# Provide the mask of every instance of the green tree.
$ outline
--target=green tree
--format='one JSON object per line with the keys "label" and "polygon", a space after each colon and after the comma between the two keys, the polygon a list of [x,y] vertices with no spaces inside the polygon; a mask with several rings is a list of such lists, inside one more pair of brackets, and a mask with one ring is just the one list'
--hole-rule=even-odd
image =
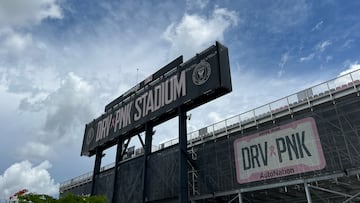
{"label": "green tree", "polygon": [[63,197],[58,199],[54,199],[53,197],[47,195],[30,193],[24,195],[18,196],[19,203],[106,203],[106,197],[104,196],[89,196],[91,197],[83,196],[79,196],[71,194],[70,193]]}
{"label": "green tree", "polygon": [[56,201],[57,200],[52,197],[47,195],[42,194],[38,194],[31,193],[19,196],[18,197],[19,203],[55,203]]}
{"label": "green tree", "polygon": [[70,193],[69,193],[64,197],[60,198],[58,201],[58,203],[106,203],[106,197],[104,196],[89,196],[91,197],[83,196],[77,196]]}

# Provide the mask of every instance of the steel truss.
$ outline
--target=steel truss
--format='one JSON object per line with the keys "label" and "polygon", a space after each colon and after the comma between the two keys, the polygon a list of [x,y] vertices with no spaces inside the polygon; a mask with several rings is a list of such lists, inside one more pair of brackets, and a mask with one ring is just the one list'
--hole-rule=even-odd
{"label": "steel truss", "polygon": [[327,175],[313,178],[293,180],[289,181],[257,186],[222,192],[215,193],[211,195],[194,196],[190,198],[192,203],[199,202],[209,202],[213,199],[214,200],[229,199],[227,203],[250,203],[267,202],[271,203],[275,202],[308,203],[324,202],[328,203],[339,202],[345,203],[354,202],[360,202],[360,169],[354,169]]}

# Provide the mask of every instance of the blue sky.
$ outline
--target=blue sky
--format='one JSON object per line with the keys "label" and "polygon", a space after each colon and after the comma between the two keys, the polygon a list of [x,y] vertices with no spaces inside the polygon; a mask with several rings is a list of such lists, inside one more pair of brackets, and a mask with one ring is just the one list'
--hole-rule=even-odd
{"label": "blue sky", "polygon": [[[167,1],[122,1],[20,0],[1,0],[0,6],[0,124],[2,141],[0,145],[1,160],[0,165],[0,199],[6,198],[10,194],[25,187],[32,191],[56,195],[58,183],[92,170],[93,158],[79,157],[85,124],[101,114],[106,104],[178,56],[184,54],[185,60],[213,44],[218,40],[229,48],[233,88],[233,92],[190,112],[193,118],[188,125],[191,131],[259,106],[338,76],[341,72],[359,67],[360,27],[359,1],[337,1],[333,0],[315,1],[296,0],[212,1],[201,0]],[[158,143],[176,137],[176,132],[171,130],[177,123],[171,121],[165,125],[159,126],[154,141]],[[105,163],[110,163],[114,158],[114,153],[108,153]],[[46,187],[38,188],[40,180]]]}

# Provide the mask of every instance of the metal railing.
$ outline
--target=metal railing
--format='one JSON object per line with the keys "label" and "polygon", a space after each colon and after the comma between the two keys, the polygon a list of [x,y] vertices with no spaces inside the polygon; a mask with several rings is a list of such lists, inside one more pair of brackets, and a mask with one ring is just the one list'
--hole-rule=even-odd
{"label": "metal railing", "polygon": [[[314,86],[304,90],[269,103],[256,108],[234,116],[219,122],[210,125],[195,131],[188,133],[187,139],[190,146],[200,141],[206,140],[211,137],[215,138],[220,135],[229,133],[229,131],[247,128],[262,122],[265,122],[302,109],[298,107],[308,108],[335,99],[335,97],[339,97],[356,92],[359,97],[360,75],[360,69],[354,71],[336,78]],[[64,182],[60,184],[60,190],[71,187],[79,183],[83,184],[87,181],[91,181],[92,172],[90,172],[80,176]],[[175,138],[156,146],[151,147],[153,152],[172,146],[178,143],[178,138]],[[112,168],[115,164],[113,163],[101,168],[102,171]],[[133,158],[144,153],[134,154]],[[344,92],[344,94],[339,94]]]}

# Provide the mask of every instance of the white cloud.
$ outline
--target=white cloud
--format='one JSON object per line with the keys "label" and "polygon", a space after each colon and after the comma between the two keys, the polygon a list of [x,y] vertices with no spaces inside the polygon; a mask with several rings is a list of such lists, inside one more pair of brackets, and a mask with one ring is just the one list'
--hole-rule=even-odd
{"label": "white cloud", "polygon": [[315,48],[316,50],[316,51],[320,52],[324,52],[326,48],[332,44],[333,43],[329,40],[325,40],[327,41],[323,41],[317,44]]}
{"label": "white cloud", "polygon": [[[312,60],[315,56],[319,56],[317,57],[321,58],[321,53],[325,51],[332,43],[330,40],[324,40],[326,41],[322,41],[315,45],[314,50],[316,50],[308,55],[309,56],[302,57],[298,60],[301,62],[308,61]],[[330,60],[327,55],[326,60],[326,61]]]}
{"label": "white cloud", "polygon": [[56,0],[4,0],[0,2],[0,56],[4,65],[7,61],[13,66],[15,62],[19,63],[26,60],[34,61],[39,59],[41,61],[42,59],[37,58],[36,55],[38,51],[44,49],[44,43],[35,41],[34,40],[31,32],[25,30],[22,28],[29,28],[32,26],[39,24],[44,20],[48,18],[57,19],[63,18],[61,9]]}
{"label": "white cloud", "polygon": [[43,144],[44,143],[30,141],[23,146],[21,148],[21,156],[24,157],[28,158],[32,160],[43,160],[44,158],[48,158],[53,155],[53,152],[50,146]]}
{"label": "white cloud", "polygon": [[342,46],[342,48],[351,48],[352,44],[356,41],[353,39],[350,39],[346,40]]}
{"label": "white cloud", "polygon": [[320,29],[322,27],[323,23],[323,21],[318,22],[314,27],[313,27],[311,31],[315,31]]}
{"label": "white cloud", "polygon": [[0,43],[2,46],[2,48],[0,48],[0,54],[13,53],[21,52],[26,49],[26,48],[32,44],[32,38],[31,34],[24,34],[15,32],[12,30],[8,29],[1,32],[0,33]]}
{"label": "white cloud", "polygon": [[239,23],[239,19],[236,12],[229,10],[225,8],[215,8],[211,16],[209,17],[193,14],[185,14],[179,23],[173,23],[169,25],[163,35],[165,39],[171,43],[171,49],[170,54],[171,58],[183,54],[186,58],[194,54],[194,52],[198,51],[203,49],[211,44],[213,44],[215,40],[223,40],[224,34],[231,26],[235,26]]}
{"label": "white cloud", "polygon": [[[92,115],[91,105],[94,97],[92,94],[93,93],[92,88],[88,83],[78,76],[73,73],[69,73],[67,77],[62,81],[60,88],[56,91],[50,94],[43,102],[45,109],[46,107],[47,115],[44,130],[46,133],[54,133],[61,137],[66,136],[67,132],[71,132],[72,127],[78,122],[81,121],[83,122],[88,120]],[[44,139],[52,139],[55,138],[48,135],[44,135]]]}
{"label": "white cloud", "polygon": [[8,198],[16,192],[22,189],[26,189],[30,192],[42,194],[54,195],[58,194],[59,188],[59,184],[54,182],[54,179],[52,179],[48,171],[51,167],[50,161],[44,161],[37,166],[33,166],[33,164],[28,161],[23,161],[18,163],[15,163],[5,170],[3,174],[0,177],[0,198]]}
{"label": "white cloud", "polygon": [[283,54],[282,53],[281,58],[279,64],[280,70],[278,72],[278,77],[281,77],[284,73],[285,72],[284,67],[286,64],[289,58],[289,52],[287,52]]}
{"label": "white cloud", "polygon": [[307,56],[306,57],[302,57],[300,58],[300,62],[308,61],[313,59],[315,55],[315,53],[312,53]]}
{"label": "white cloud", "polygon": [[328,55],[327,57],[326,55],[326,62],[328,62],[332,60],[333,58],[333,57]]}
{"label": "white cloud", "polygon": [[56,0],[25,0],[27,1],[21,0],[4,0],[0,2],[0,29],[5,28],[28,26],[40,23],[44,19],[49,18],[53,18],[58,19],[63,17],[60,6],[57,4]]}
{"label": "white cloud", "polygon": [[34,160],[40,160],[44,158],[47,158],[53,154],[52,148],[59,143],[69,143],[73,141],[77,141],[82,138],[81,133],[77,135],[79,126],[82,126],[94,117],[93,108],[93,104],[96,99],[93,93],[93,87],[82,78],[71,72],[62,80],[58,89],[49,93],[45,96],[40,96],[36,98],[30,96],[22,99],[19,107],[24,111],[40,111],[44,113],[44,121],[41,128],[34,131],[31,140],[38,140],[36,141],[30,141],[25,144],[25,147],[21,147],[20,153],[24,158]]}
{"label": "white cloud", "polygon": [[346,71],[339,72],[341,73],[337,76],[340,76],[356,71],[355,73],[352,73],[353,77],[354,80],[359,79],[360,79],[360,64],[356,62],[352,64],[351,64],[348,69],[344,70]]}

